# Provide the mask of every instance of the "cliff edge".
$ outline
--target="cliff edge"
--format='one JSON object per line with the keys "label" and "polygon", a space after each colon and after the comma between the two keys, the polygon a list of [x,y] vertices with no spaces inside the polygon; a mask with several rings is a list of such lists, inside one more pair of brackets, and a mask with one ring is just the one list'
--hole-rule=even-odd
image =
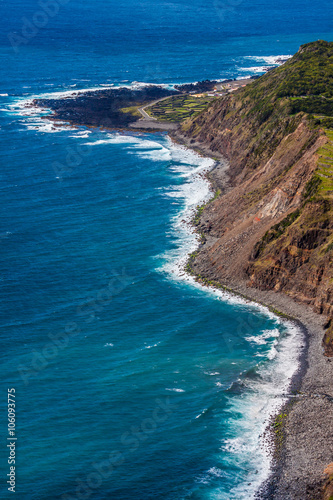
{"label": "cliff edge", "polygon": [[228,96],[215,100],[201,115],[183,122],[181,132],[193,144],[207,144],[211,150],[222,154],[229,162],[230,187],[202,210],[198,222],[198,229],[204,236],[204,242],[196,257],[190,261],[194,273],[207,279],[230,285],[236,280],[258,289],[280,291],[300,302],[310,305],[315,311],[328,317],[326,334],[323,343],[326,356],[333,356],[333,247],[333,42],[318,41],[301,46],[297,54],[280,67],[270,71],[252,83]]}

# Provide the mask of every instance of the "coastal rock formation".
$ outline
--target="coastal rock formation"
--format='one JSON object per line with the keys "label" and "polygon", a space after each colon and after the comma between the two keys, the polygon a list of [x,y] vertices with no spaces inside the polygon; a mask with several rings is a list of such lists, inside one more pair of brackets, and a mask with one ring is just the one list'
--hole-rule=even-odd
{"label": "coastal rock formation", "polygon": [[325,351],[325,355],[329,357],[333,357],[333,329],[332,320],[330,319],[327,324],[328,328],[327,328],[323,339],[323,343]]}
{"label": "coastal rock formation", "polygon": [[153,100],[160,99],[177,94],[179,92],[152,85],[136,88],[115,87],[97,91],[90,91],[79,93],[74,92],[69,96],[65,98],[61,97],[57,99],[52,98],[48,99],[37,99],[33,101],[32,105],[47,109],[52,111],[52,115],[48,115],[47,119],[59,120],[76,125],[83,125],[93,127],[118,128],[128,128],[134,123],[138,121],[141,117],[138,107],[147,104]]}
{"label": "coastal rock formation", "polygon": [[[229,174],[231,187],[227,190],[221,185],[222,195],[206,206],[201,215],[198,228],[205,237],[205,242],[190,266],[197,275],[229,285],[237,281],[259,289],[281,291],[298,301],[308,304],[318,313],[333,317],[333,88],[332,78],[333,43],[320,41],[302,46],[296,55],[279,68],[273,70],[246,87],[215,101],[204,113],[183,123],[182,132],[194,145],[209,144],[210,150],[224,155],[230,162]],[[333,333],[328,329],[324,344],[326,355],[333,356]]]}

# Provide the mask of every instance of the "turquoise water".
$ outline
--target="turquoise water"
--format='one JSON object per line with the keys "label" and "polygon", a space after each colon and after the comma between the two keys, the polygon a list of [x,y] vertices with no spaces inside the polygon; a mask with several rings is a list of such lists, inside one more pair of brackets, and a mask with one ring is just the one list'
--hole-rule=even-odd
{"label": "turquoise water", "polygon": [[[55,128],[23,105],[34,95],[140,81],[159,83],[187,82],[207,78],[243,77],[275,62],[277,57],[294,53],[300,44],[318,38],[331,39],[331,7],[320,1],[316,6],[301,2],[292,5],[254,2],[159,2],[63,2],[58,11],[34,36],[14,50],[7,35],[22,32],[22,25],[40,10],[40,5],[28,0],[7,5],[2,20],[1,126],[0,137],[2,219],[1,244],[2,368],[3,392],[14,386],[17,400],[17,497],[24,499],[236,499],[251,498],[268,473],[271,460],[261,437],[268,418],[279,407],[296,367],[302,336],[297,327],[279,319],[262,308],[196,284],[182,272],[187,254],[196,248],[197,241],[187,224],[196,206],[213,195],[201,174],[213,167],[213,162],[172,143],[165,134],[125,135],[97,130]],[[1,447],[2,498],[10,498],[5,481],[8,468],[5,446]],[[2,436],[6,436],[6,421],[1,419]]]}

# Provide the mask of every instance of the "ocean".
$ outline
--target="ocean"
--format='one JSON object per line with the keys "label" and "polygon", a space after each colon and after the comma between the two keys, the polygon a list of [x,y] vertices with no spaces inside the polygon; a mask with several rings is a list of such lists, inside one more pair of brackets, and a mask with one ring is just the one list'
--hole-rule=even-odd
{"label": "ocean", "polygon": [[297,51],[300,45],[320,38],[332,41],[333,6],[326,2],[238,0],[142,1],[15,0],[9,4],[1,2],[0,185],[3,212],[0,233],[0,258],[2,396],[1,499],[13,498],[8,488],[7,389],[15,389],[16,418],[15,451],[16,493],[19,499],[216,500],[250,500],[270,472],[271,458],[264,432],[270,417],[279,411],[288,391],[289,381],[296,370],[304,335],[297,325],[276,316],[265,308],[220,291],[201,286],[183,272],[187,256],[199,243],[189,224],[197,207],[214,196],[203,174],[213,167],[214,162],[172,142],[165,133],[131,134],[91,129],[54,126],[40,117],[45,112],[24,106],[34,97],[143,82],[165,84],[184,83],[207,79],[239,78],[259,73]]}

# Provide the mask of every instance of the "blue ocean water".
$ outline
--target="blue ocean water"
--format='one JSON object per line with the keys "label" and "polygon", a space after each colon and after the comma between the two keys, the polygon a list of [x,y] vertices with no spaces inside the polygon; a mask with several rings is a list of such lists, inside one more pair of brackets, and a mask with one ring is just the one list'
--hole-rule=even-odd
{"label": "blue ocean water", "polygon": [[[212,192],[201,174],[212,167],[213,162],[172,143],[166,134],[124,134],[101,131],[55,127],[41,119],[40,113],[24,106],[35,95],[138,82],[177,83],[212,78],[240,77],[260,72],[283,55],[293,54],[301,44],[320,38],[332,40],[332,5],[325,2],[237,0],[191,1],[49,1],[16,0],[1,7],[0,186],[2,200],[0,282],[2,317],[1,327],[2,401],[5,409],[7,388],[15,388],[17,417],[16,490],[19,499],[224,499],[250,499],[269,472],[270,456],[262,436],[269,416],[280,406],[297,362],[302,335],[296,326],[282,321],[265,309],[195,284],[183,271],[186,255],[197,247],[196,239],[187,223],[197,205],[210,198]],[[6,483],[8,470],[7,425],[5,410],[0,424],[2,432],[1,463],[2,498],[12,498]]]}

